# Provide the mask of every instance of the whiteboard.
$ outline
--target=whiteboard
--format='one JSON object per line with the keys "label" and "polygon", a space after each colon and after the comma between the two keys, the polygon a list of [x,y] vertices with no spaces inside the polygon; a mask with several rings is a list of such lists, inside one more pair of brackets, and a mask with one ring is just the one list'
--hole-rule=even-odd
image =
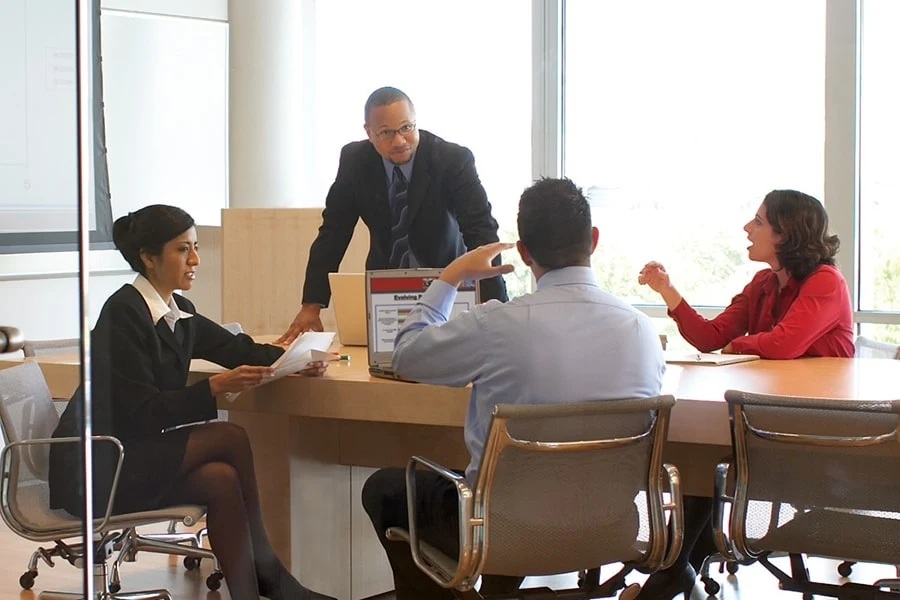
{"label": "whiteboard", "polygon": [[220,209],[228,206],[228,24],[220,21],[106,10],[101,14],[102,64],[110,187],[113,218],[150,204],[161,203],[175,205],[187,210],[201,225],[220,225]]}
{"label": "whiteboard", "polygon": [[0,0],[0,135],[0,234],[13,234],[68,231],[77,229],[76,58],[75,47],[75,5],[69,0]]}

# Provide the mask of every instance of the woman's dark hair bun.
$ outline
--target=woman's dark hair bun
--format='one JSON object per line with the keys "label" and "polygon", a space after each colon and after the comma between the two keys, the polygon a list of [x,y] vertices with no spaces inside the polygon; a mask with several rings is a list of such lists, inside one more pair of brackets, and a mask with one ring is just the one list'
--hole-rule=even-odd
{"label": "woman's dark hair bun", "polygon": [[141,258],[142,251],[152,256],[158,256],[167,242],[179,236],[195,224],[193,218],[185,211],[177,207],[157,204],[148,206],[118,218],[113,225],[113,242],[131,268],[142,275],[146,275],[146,268]]}

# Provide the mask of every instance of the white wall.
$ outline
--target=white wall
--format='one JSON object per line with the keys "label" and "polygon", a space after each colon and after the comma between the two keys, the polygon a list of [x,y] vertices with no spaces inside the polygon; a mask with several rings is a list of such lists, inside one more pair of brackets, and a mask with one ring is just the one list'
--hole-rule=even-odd
{"label": "white wall", "polygon": [[[76,253],[42,253],[22,255],[0,255],[0,323],[18,327],[28,339],[40,339],[74,337],[78,336],[78,266]],[[227,20],[227,0],[102,0],[101,8],[206,19]],[[100,308],[110,294],[123,284],[132,280],[134,275],[116,251],[91,252],[89,287],[89,323],[93,325]],[[211,260],[207,279],[213,286],[220,282],[220,275],[215,272],[217,260]],[[215,296],[205,286],[197,291],[202,295]],[[214,313],[220,309],[219,305],[209,307]]]}

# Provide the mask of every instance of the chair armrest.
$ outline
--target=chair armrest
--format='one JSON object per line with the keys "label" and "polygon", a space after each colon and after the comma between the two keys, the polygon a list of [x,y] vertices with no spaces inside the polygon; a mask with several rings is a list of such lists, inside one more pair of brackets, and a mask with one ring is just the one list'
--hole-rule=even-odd
{"label": "chair armrest", "polygon": [[412,466],[414,470],[416,464],[422,465],[428,469],[455,483],[468,486],[468,483],[465,477],[454,471],[450,470],[435,462],[420,456],[412,456],[408,465],[408,471],[410,466]]}
{"label": "chair armrest", "polygon": [[[96,441],[113,443],[118,451],[118,458],[105,514],[101,522],[93,528],[94,534],[103,531],[110,520],[119,478],[124,456],[124,448],[119,439],[113,436],[101,435],[91,435],[92,441]],[[19,446],[46,445],[70,443],[81,443],[81,437],[62,437],[58,438],[39,438],[15,441],[6,445],[0,452],[0,462],[3,466],[4,477],[9,477],[8,454],[10,450]],[[4,521],[6,518],[5,510],[3,511]]]}
{"label": "chair armrest", "polygon": [[742,562],[742,557],[738,555],[724,527],[725,508],[726,504],[733,504],[734,498],[727,491],[728,474],[732,464],[726,460],[717,464],[715,471],[712,516],[712,526],[715,545],[718,551],[727,561]]}
{"label": "chair armrest", "polygon": [[[477,564],[473,550],[473,538],[472,531],[475,526],[483,523],[482,519],[474,519],[474,497],[470,486],[464,477],[432,461],[420,456],[413,456],[407,465],[406,474],[410,550],[415,564],[433,580],[444,588],[472,589],[478,576],[474,574]],[[429,564],[423,557],[423,543],[419,538],[416,523],[416,492],[415,473],[419,465],[454,483],[457,491],[459,503],[459,556],[454,569],[445,573],[446,579],[440,577],[435,571],[435,566],[442,571],[448,571],[446,561],[438,560],[443,564],[435,565]]]}
{"label": "chair armrest", "polygon": [[683,543],[684,527],[683,504],[680,486],[680,473],[674,465],[664,463],[663,468],[667,477],[662,480],[667,481],[671,502],[662,504],[663,508],[672,511],[671,529],[673,537],[668,541],[665,555],[659,569],[667,569],[674,564],[681,551]]}

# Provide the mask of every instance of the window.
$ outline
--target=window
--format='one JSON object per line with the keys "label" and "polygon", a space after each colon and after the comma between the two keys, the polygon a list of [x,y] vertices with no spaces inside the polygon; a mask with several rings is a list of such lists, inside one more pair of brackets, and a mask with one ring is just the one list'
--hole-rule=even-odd
{"label": "window", "polygon": [[665,263],[675,285],[693,305],[726,305],[764,264],[748,263],[743,225],[752,218],[767,191],[780,188],[796,188],[822,199],[824,183],[825,53],[825,3],[770,0],[748,3],[725,3],[712,0],[686,3],[657,0],[606,2],[567,0],[564,6],[564,63],[563,172],[583,188],[591,201],[594,221],[602,233],[594,264],[601,286],[636,303],[661,304],[658,294],[636,282],[642,264],[653,259]]}
{"label": "window", "polygon": [[[859,283],[860,309],[864,311],[900,311],[900,238],[897,228],[900,223],[900,178],[900,148],[896,145],[900,132],[900,84],[896,76],[896,57],[900,55],[900,40],[895,32],[900,22],[900,4],[892,0],[864,0],[862,17],[860,113],[859,216]],[[879,338],[900,343],[900,325],[882,325],[877,327]]]}
{"label": "window", "polygon": [[[476,167],[501,228],[501,240],[517,239],[515,218],[520,192],[531,183],[531,4],[514,0],[484,2],[477,0],[443,3],[398,0],[387,12],[382,4],[355,0],[332,0],[315,4],[315,83],[314,121],[316,166],[312,193],[322,202],[336,174],[340,148],[350,141],[365,139],[363,107],[367,96],[378,87],[389,85],[406,91],[416,106],[417,125],[447,140],[468,147],[475,155]],[[507,281],[513,294],[524,292],[527,273],[520,271]]]}

